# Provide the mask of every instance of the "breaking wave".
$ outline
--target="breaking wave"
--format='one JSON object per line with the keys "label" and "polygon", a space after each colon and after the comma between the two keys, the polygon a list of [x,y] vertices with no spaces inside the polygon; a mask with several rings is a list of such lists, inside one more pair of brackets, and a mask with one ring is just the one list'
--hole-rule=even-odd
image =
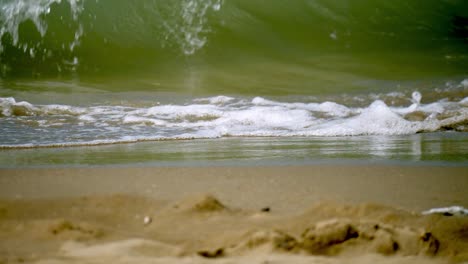
{"label": "breaking wave", "polygon": [[[218,67],[227,64],[251,62],[257,60],[304,63],[304,58],[320,58],[320,65],[309,61],[307,67],[318,68],[327,68],[327,60],[339,56],[351,57],[346,70],[360,72],[364,61],[371,60],[370,64],[388,63],[398,57],[398,61],[421,67],[429,64],[453,73],[466,74],[467,57],[468,19],[465,12],[468,8],[468,2],[462,0],[386,1],[382,0],[350,1],[306,0],[287,2],[281,0],[261,1],[229,0],[176,0],[172,1],[150,0],[135,1],[117,0],[5,0],[0,3],[0,51],[1,77],[8,78],[23,76],[43,77],[60,76],[72,73],[84,78],[89,75],[110,75],[144,73],[156,75],[168,68],[173,71],[194,63],[198,66],[214,65]],[[369,67],[366,73],[373,73]]]}

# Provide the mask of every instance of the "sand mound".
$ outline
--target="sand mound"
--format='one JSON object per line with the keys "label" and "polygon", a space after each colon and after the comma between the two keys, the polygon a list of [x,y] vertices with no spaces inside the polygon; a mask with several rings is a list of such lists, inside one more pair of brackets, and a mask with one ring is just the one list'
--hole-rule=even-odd
{"label": "sand mound", "polygon": [[438,251],[440,243],[431,233],[424,230],[418,230],[382,224],[378,222],[362,222],[345,219],[334,219],[329,221],[320,222],[305,230],[301,237],[302,238],[301,247],[306,251],[312,254],[319,255],[335,255],[344,252],[352,251],[373,252],[381,254],[388,255],[399,253],[405,255],[420,255],[422,254],[435,255]]}
{"label": "sand mound", "polygon": [[244,237],[242,241],[230,249],[229,252],[235,254],[241,254],[247,252],[261,251],[265,253],[271,253],[278,252],[276,253],[299,252],[299,242],[292,236],[284,232],[277,230],[272,231],[270,230],[262,230],[260,231],[250,232]]}
{"label": "sand mound", "polygon": [[101,257],[75,258],[71,257],[52,259],[45,259],[33,263],[38,264],[106,264],[110,263],[115,264],[194,264],[242,264],[246,263],[253,264],[288,264],[292,263],[297,264],[373,264],[377,263],[382,264],[447,264],[447,261],[417,257],[384,257],[376,255],[366,255],[357,257],[341,258],[333,258],[318,256],[290,255],[280,254],[256,254],[258,255],[236,256],[224,258],[208,259],[197,256],[193,257],[163,257],[159,258],[139,256],[120,255],[116,256]]}
{"label": "sand mound", "polygon": [[69,239],[84,240],[100,238],[104,236],[104,232],[100,229],[90,225],[83,223],[73,223],[70,221],[63,219],[58,220],[54,220],[48,227],[48,233],[56,237],[64,239]]}
{"label": "sand mound", "polygon": [[205,195],[199,195],[190,197],[175,205],[172,207],[180,211],[191,212],[205,213],[208,212],[219,212],[227,210],[227,207],[224,205],[217,199],[211,195],[203,194]]}
{"label": "sand mound", "polygon": [[355,220],[345,219],[330,219],[332,220],[322,221],[317,223],[311,227],[306,229],[298,239],[282,231],[276,230],[271,230],[253,231],[249,232],[233,245],[227,248],[220,248],[210,251],[203,251],[206,255],[198,254],[207,257],[217,257],[239,255],[249,255],[255,253],[306,253],[310,255],[321,256],[350,255],[369,254],[415,256],[425,255],[430,256],[436,255],[439,249],[440,243],[432,234],[423,230],[418,230],[407,227],[401,227],[384,224],[377,222],[363,222]]}
{"label": "sand mound", "polygon": [[70,241],[65,243],[60,250],[63,256],[78,258],[95,258],[110,257],[133,256],[160,257],[158,256],[177,256],[181,253],[178,247],[166,244],[158,241],[142,239],[129,239],[127,240],[117,241],[95,245],[87,245],[82,243]]}

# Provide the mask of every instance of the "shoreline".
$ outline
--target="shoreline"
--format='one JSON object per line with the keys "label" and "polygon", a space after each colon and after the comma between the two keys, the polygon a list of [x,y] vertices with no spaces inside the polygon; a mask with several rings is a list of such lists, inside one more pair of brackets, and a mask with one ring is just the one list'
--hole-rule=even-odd
{"label": "shoreline", "polygon": [[237,137],[197,140],[164,141],[82,147],[19,149],[0,150],[0,168],[47,168],[126,167],[244,167],[330,165],[355,165],[424,166],[468,166],[465,158],[466,148],[468,141],[467,133],[428,133],[424,134],[397,136],[325,137],[276,138],[262,137]]}

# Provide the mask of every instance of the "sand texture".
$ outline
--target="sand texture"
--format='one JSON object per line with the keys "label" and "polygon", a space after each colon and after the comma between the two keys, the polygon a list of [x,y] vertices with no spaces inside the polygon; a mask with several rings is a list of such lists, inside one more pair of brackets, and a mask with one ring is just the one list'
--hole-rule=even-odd
{"label": "sand texture", "polygon": [[[307,166],[303,167],[229,168],[135,168],[0,170],[0,263],[188,263],[428,263],[468,263],[468,217],[442,214],[424,215],[420,213],[429,206],[467,205],[468,197],[466,193],[468,179],[464,168],[450,167],[346,167]],[[153,191],[147,192],[145,186]]]}

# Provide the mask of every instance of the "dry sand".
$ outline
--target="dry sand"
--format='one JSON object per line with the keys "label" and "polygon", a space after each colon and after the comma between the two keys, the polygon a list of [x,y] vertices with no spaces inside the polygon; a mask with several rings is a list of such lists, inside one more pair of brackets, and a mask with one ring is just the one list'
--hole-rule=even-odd
{"label": "dry sand", "polygon": [[0,263],[245,263],[468,263],[468,216],[421,215],[421,210],[452,205],[468,206],[468,171],[466,167],[356,166],[316,166],[308,166],[160,168],[78,168],[56,169],[0,169]]}

